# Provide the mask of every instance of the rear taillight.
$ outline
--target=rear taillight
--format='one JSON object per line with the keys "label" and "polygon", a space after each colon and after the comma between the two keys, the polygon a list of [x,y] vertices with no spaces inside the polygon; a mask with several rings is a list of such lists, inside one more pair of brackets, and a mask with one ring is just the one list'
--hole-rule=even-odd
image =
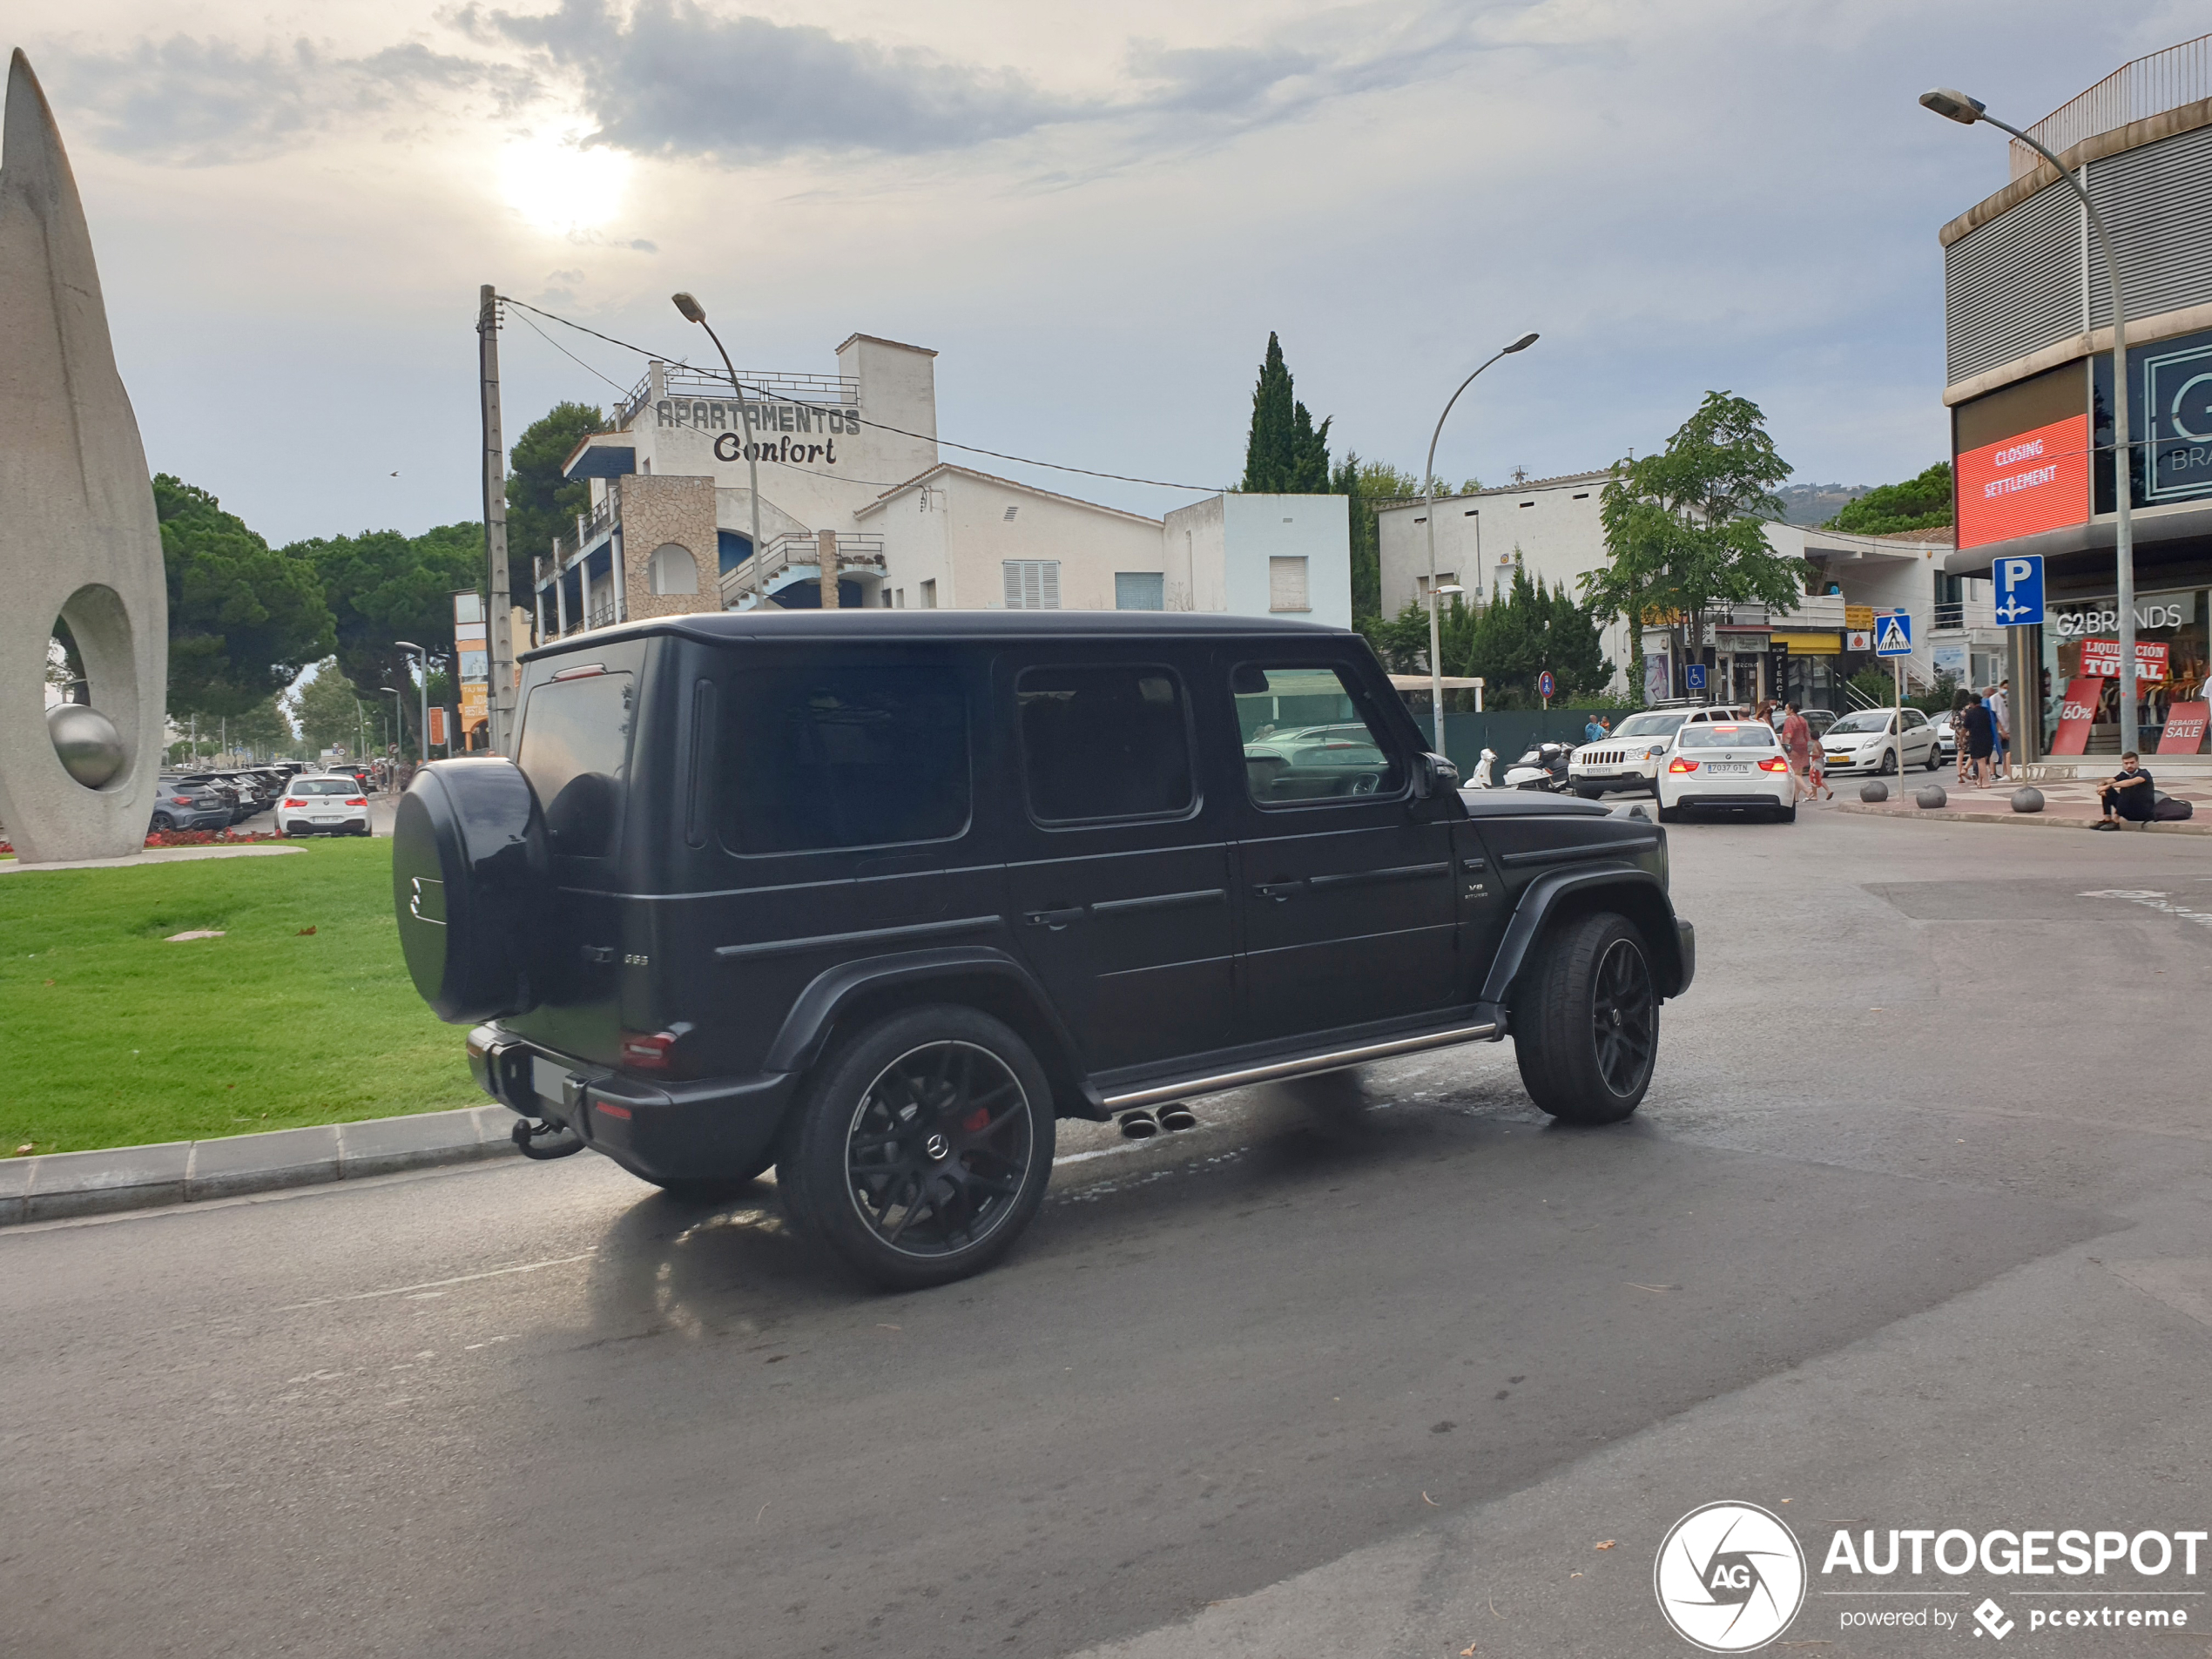
{"label": "rear taillight", "polygon": [[1788,764],[1785,759],[1778,757],[1760,760],[1758,765],[1761,770],[1771,772],[1778,772],[1787,770]]}
{"label": "rear taillight", "polygon": [[1669,763],[1669,773],[1677,774],[1693,772],[1696,770],[1699,763],[1678,756]]}
{"label": "rear taillight", "polygon": [[678,1040],[678,1035],[671,1030],[654,1034],[624,1032],[618,1042],[618,1062],[636,1069],[664,1070],[670,1067],[671,1051]]}
{"label": "rear taillight", "polygon": [[347,800],[346,804],[350,806],[364,806],[368,804],[365,798],[353,798]]}
{"label": "rear taillight", "polygon": [[304,803],[298,799],[287,798],[281,802],[282,808],[290,809],[298,809],[302,807]]}
{"label": "rear taillight", "polygon": [[188,806],[193,804],[191,797],[179,795],[172,798],[172,804]]}

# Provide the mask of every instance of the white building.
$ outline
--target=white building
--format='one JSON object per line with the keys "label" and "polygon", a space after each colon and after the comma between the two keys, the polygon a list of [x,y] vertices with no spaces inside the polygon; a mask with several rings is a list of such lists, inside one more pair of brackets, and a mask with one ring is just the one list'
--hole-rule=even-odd
{"label": "white building", "polygon": [[[1939,567],[1951,545],[1948,530],[1876,537],[1777,523],[1766,526],[1768,540],[1778,555],[1809,561],[1815,573],[1805,601],[1786,614],[1746,605],[1709,624],[1705,639],[1691,648],[1710,665],[1714,692],[1743,700],[1790,694],[1813,706],[1839,707],[1840,685],[1869,661],[1867,635],[1875,610],[1904,610],[1913,615],[1916,652],[1906,666],[1912,678],[1927,684],[1939,670],[1983,683],[1993,678],[1997,635],[1985,581],[1944,577]],[[1579,597],[1581,577],[1608,563],[1601,513],[1602,489],[1611,472],[1601,470],[1527,482],[1435,502],[1436,563],[1439,587],[1458,586],[1492,600],[1510,588],[1516,570]],[[1378,508],[1382,608],[1387,617],[1428,598],[1429,523],[1426,503],[1417,498]],[[1646,630],[1647,696],[1677,694],[1681,685],[1669,631]],[[1603,650],[1624,678],[1637,653],[1627,624],[1620,620],[1603,631]]]}
{"label": "white building", "polygon": [[[591,480],[592,511],[537,558],[534,609],[539,639],[635,618],[724,608],[922,608],[1163,609],[1287,615],[1350,627],[1349,506],[1344,496],[1217,496],[1153,519],[940,461],[937,451],[933,351],[856,334],[837,349],[837,375],[738,373],[748,396],[738,401],[725,378],[658,361],[614,413],[613,429],[586,437],[567,462],[567,476]],[[753,471],[758,469],[759,547],[753,548]]]}

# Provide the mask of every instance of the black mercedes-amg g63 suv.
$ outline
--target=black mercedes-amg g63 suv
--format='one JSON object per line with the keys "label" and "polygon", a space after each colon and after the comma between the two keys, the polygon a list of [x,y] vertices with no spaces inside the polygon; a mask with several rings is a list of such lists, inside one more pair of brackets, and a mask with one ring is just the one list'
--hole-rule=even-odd
{"label": "black mercedes-amg g63 suv", "polygon": [[1635,1110],[1651,1079],[1662,1003],[1690,982],[1694,934],[1670,907],[1663,831],[1560,795],[1459,790],[1358,635],[1305,624],[1199,614],[896,610],[691,615],[570,637],[526,657],[516,759],[460,759],[424,767],[398,807],[395,897],[410,975],[442,1019],[471,1024],[468,1055],[482,1087],[520,1115],[516,1139],[540,1157],[590,1148],[679,1196],[714,1197],[771,1167],[790,1222],[881,1285],[917,1287],[970,1274],[1005,1252],[1042,1202],[1058,1117],[1190,1119],[1183,1102],[1212,1092],[1510,1034],[1532,1098],[1563,1120],[1611,1123]]}

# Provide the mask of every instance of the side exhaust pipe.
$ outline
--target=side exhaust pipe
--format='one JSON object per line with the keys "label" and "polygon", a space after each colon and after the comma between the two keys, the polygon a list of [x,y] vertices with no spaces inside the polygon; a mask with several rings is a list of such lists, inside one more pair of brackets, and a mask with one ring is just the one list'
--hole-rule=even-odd
{"label": "side exhaust pipe", "polygon": [[1150,1112],[1142,1109],[1135,1109],[1122,1114],[1118,1120],[1120,1130],[1126,1140],[1139,1141],[1151,1138],[1158,1133],[1160,1126]]}
{"label": "side exhaust pipe", "polygon": [[1157,1113],[1157,1121],[1162,1129],[1170,1131],[1186,1130],[1196,1127],[1197,1119],[1188,1106],[1180,1103],[1162,1107]]}

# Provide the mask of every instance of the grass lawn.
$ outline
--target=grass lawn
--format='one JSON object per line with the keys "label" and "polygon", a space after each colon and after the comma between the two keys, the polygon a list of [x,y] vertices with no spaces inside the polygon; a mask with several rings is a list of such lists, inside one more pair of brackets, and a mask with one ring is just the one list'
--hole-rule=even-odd
{"label": "grass lawn", "polygon": [[[404,969],[392,907],[389,840],[311,840],[287,856],[216,859],[130,867],[0,874],[0,1047],[8,1060],[0,1104],[0,1158],[29,1143],[37,1154],[238,1134],[482,1103],[467,1070],[461,1028],[442,1025],[419,1000]],[[193,929],[223,929],[220,938],[169,944],[166,935]]]}

